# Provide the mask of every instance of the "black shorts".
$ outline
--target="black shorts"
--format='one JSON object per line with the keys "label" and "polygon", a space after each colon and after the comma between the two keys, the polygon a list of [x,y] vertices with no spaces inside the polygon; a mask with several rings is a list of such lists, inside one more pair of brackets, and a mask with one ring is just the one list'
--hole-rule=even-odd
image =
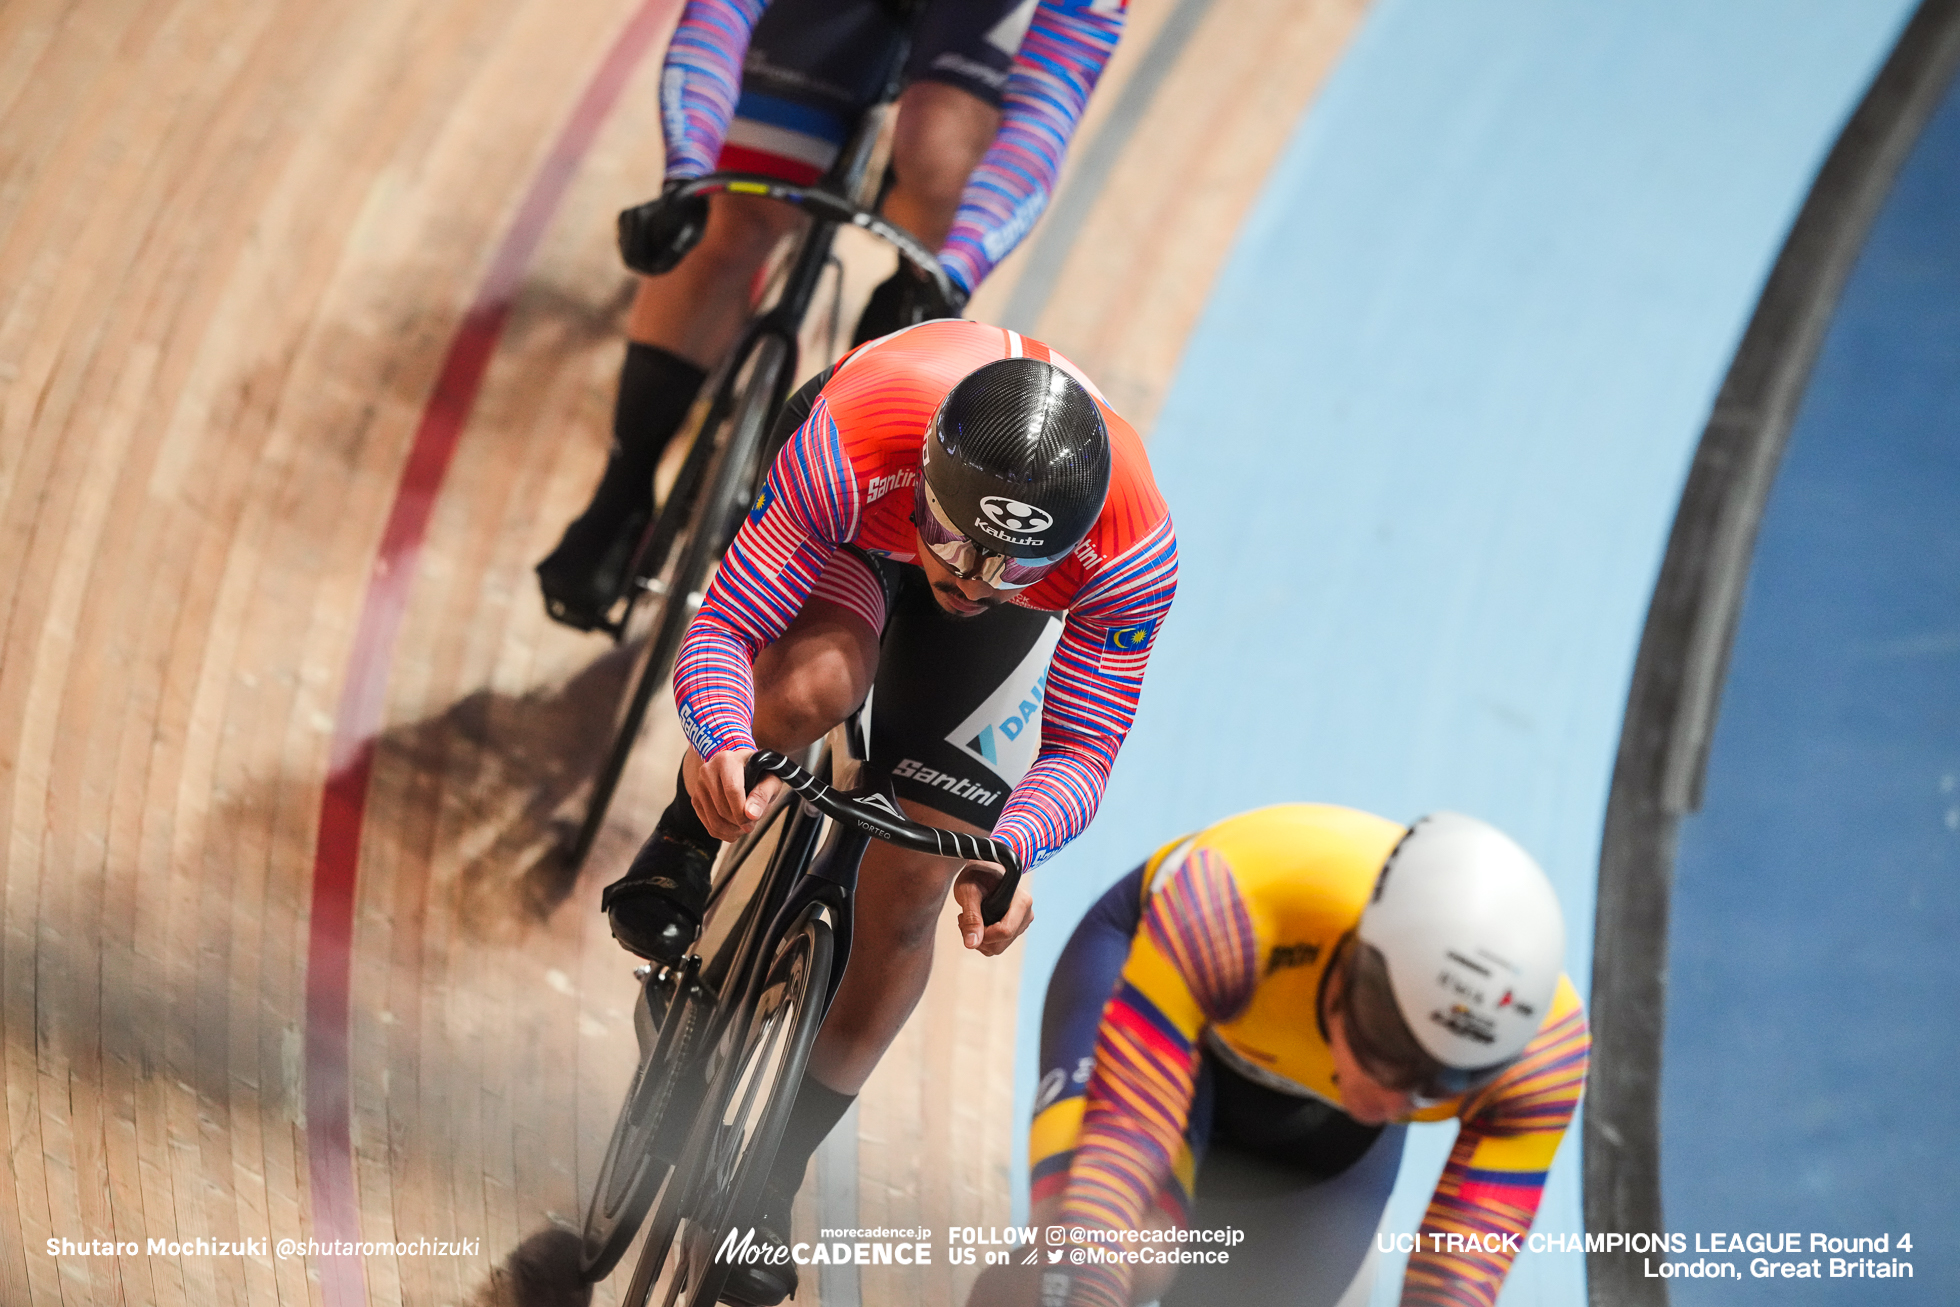
{"label": "black shorts", "polygon": [[[760,172],[807,184],[827,169],[863,110],[878,99],[880,72],[904,25],[885,0],[774,0],[756,24],[745,61],[740,95],[720,165],[724,169]],[[932,80],[955,86],[998,108],[1001,104],[1011,65],[1039,0],[922,0],[902,81]]]}
{"label": "black shorts", "polygon": [[870,763],[891,774],[897,794],[988,831],[994,828],[1008,795],[1029,768],[1039,747],[1041,710],[1050,661],[1062,629],[1057,616],[1007,604],[975,617],[956,617],[938,608],[922,569],[848,548],[838,551],[813,594],[846,607],[882,630],[880,661],[868,707]]}

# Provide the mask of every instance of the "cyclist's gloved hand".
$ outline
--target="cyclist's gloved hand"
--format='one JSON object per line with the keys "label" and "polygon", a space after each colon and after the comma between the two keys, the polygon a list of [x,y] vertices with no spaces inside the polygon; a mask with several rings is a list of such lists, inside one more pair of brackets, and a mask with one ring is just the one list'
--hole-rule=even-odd
{"label": "cyclist's gloved hand", "polygon": [[693,179],[679,178],[667,182],[660,197],[621,211],[618,217],[618,243],[622,259],[631,270],[651,277],[671,270],[700,240],[706,228],[709,209],[706,195],[680,199],[678,192]]}

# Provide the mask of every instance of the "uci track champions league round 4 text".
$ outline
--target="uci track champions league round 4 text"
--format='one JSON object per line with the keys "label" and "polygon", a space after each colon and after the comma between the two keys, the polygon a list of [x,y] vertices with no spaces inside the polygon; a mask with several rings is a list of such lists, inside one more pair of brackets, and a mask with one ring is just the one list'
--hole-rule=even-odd
{"label": "uci track champions league round 4 text", "polygon": [[1912,1279],[1914,1266],[1902,1256],[1914,1252],[1911,1232],[1844,1235],[1820,1232],[1710,1232],[1692,1233],[1623,1232],[1556,1234],[1534,1232],[1526,1236],[1425,1233],[1376,1235],[1383,1253],[1472,1251],[1482,1247],[1480,1239],[1509,1241],[1507,1248],[1488,1251],[1587,1254],[1605,1253],[1640,1257],[1645,1277],[1671,1279]]}

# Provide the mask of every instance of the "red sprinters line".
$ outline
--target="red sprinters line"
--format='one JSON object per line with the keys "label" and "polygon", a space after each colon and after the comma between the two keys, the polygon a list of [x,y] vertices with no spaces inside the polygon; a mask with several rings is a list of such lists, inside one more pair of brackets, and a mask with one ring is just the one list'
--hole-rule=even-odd
{"label": "red sprinters line", "polygon": [[[306,988],[306,1086],[307,1147],[315,1240],[358,1242],[360,1222],[351,1144],[350,979],[355,890],[375,736],[380,727],[392,654],[433,506],[531,257],[584,156],[641,57],[667,23],[676,0],[644,0],[595,73],[528,190],[453,340],[415,436],[370,574],[336,717],[314,863]],[[356,1255],[318,1257],[327,1307],[366,1307],[364,1265]]]}

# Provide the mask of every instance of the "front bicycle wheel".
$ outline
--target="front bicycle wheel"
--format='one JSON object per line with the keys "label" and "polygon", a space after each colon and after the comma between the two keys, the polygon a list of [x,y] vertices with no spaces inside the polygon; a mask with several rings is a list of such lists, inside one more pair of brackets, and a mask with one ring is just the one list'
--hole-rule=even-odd
{"label": "front bicycle wheel", "polygon": [[[752,1225],[822,1019],[834,958],[834,938],[827,909],[815,904],[779,944],[761,986],[741,1044],[721,1078],[720,1114],[698,1123],[685,1160],[693,1170],[690,1199],[671,1227],[657,1216],[639,1267],[621,1303],[641,1307],[658,1288],[663,1306],[711,1307],[718,1301],[733,1265],[722,1257],[724,1245],[739,1246]],[[664,1235],[656,1257],[654,1237]]]}
{"label": "front bicycle wheel", "polygon": [[673,1167],[675,1135],[684,1138],[693,1095],[679,1091],[691,1075],[698,1075],[699,1042],[707,1001],[689,970],[671,969],[662,982],[672,991],[664,996],[667,1010],[657,1039],[644,1050],[601,1163],[583,1225],[579,1272],[589,1282],[597,1283],[609,1275],[635,1236],[660,1186]]}
{"label": "front bicycle wheel", "polygon": [[783,373],[790,363],[789,346],[773,334],[756,336],[748,360],[730,372],[729,403],[717,402],[707,417],[716,426],[701,437],[717,442],[704,489],[692,504],[678,507],[690,515],[664,552],[657,573],[634,580],[641,592],[628,609],[626,638],[636,649],[615,713],[608,752],[595,776],[583,818],[568,853],[572,869],[581,867],[598,835],[656,692],[668,681],[688,624],[702,602],[711,572],[732,539],[759,479],[759,453],[779,400]]}
{"label": "front bicycle wheel", "polygon": [[[643,982],[635,1017],[641,1057],[607,1147],[587,1208],[581,1248],[581,1272],[591,1283],[606,1279],[630,1244],[690,1132],[694,1113],[700,1108],[705,1073],[704,1047],[718,1025],[713,994],[725,992],[758,914],[766,918],[778,900],[765,878],[778,867],[778,850],[792,830],[801,828],[793,796],[785,793],[746,837],[729,847],[718,872],[697,953],[707,966],[695,960]],[[813,842],[810,831],[791,843],[805,851]]]}

